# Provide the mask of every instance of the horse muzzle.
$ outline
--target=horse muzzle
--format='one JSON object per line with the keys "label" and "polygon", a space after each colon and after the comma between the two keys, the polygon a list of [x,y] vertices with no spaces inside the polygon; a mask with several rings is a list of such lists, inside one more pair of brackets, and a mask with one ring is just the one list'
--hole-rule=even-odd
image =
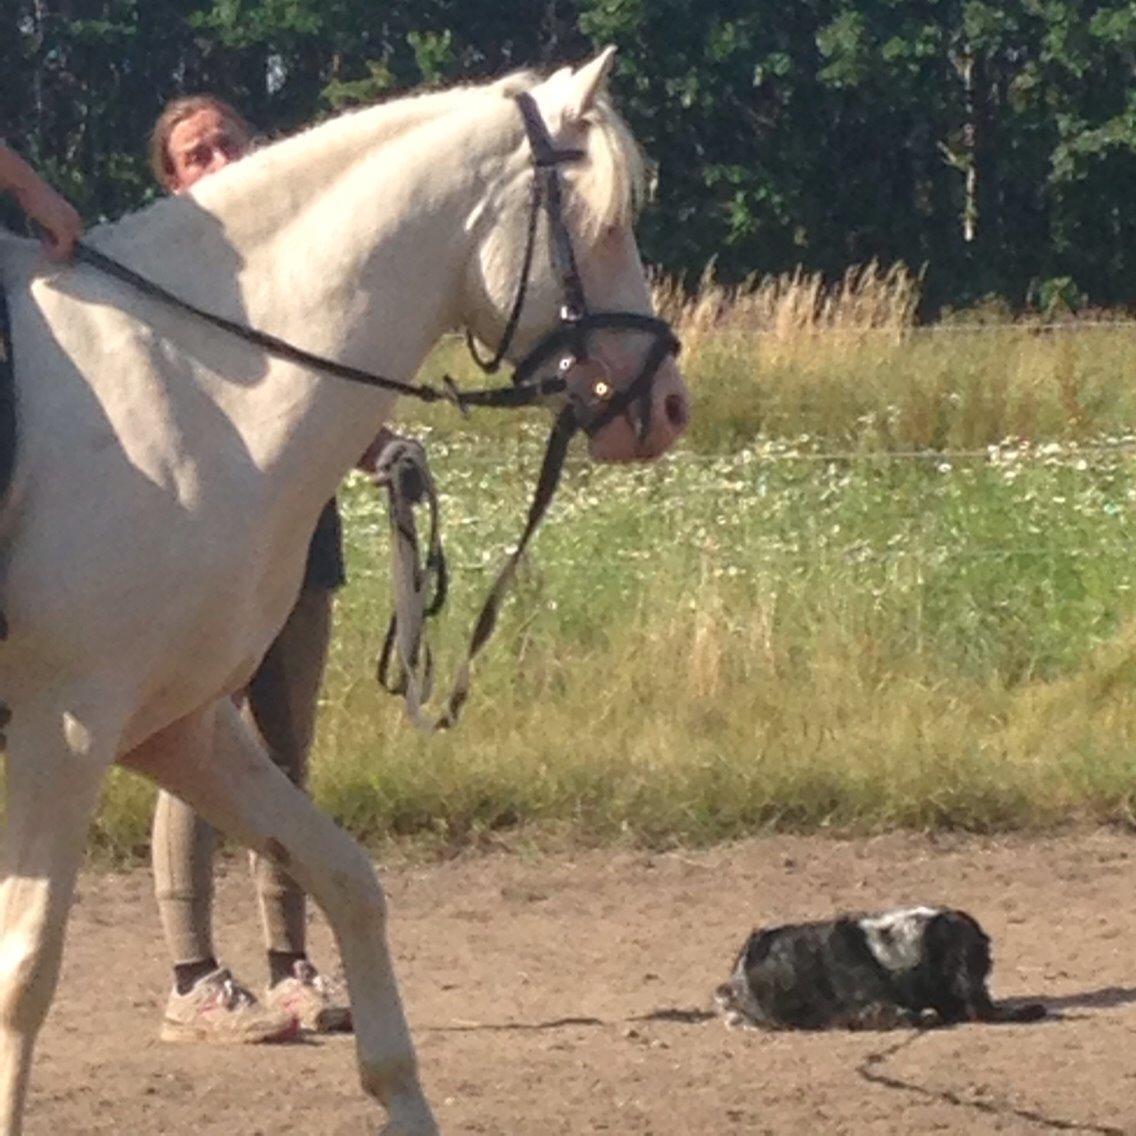
{"label": "horse muzzle", "polygon": [[[589,436],[589,453],[594,460],[607,462],[650,461],[666,452],[685,431],[690,417],[689,395],[676,362],[668,357],[660,362],[650,382],[647,396],[629,400],[620,411],[584,428]],[[609,396],[609,405],[615,396]]]}

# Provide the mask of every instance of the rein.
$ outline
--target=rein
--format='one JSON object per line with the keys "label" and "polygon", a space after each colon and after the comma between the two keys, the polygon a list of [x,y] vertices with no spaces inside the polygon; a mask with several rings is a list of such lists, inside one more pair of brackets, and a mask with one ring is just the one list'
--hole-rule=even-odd
{"label": "rein", "polygon": [[531,405],[547,395],[561,393],[564,384],[557,382],[534,384],[533,389],[490,388],[461,392],[447,375],[441,388],[393,379],[314,354],[282,338],[238,322],[194,305],[89,245],[79,241],[75,248],[74,259],[130,286],[140,293],[263,349],[269,354],[342,379],[412,397],[428,404],[444,401],[453,403],[464,413],[476,406],[511,408]]}
{"label": "rein", "polygon": [[[533,182],[525,248],[516,294],[499,343],[489,359],[482,359],[467,331],[468,350],[482,371],[496,372],[512,344],[527,296],[541,209],[547,215],[552,265],[559,278],[563,298],[557,326],[540,339],[515,368],[511,385],[461,391],[447,374],[440,387],[397,380],[316,355],[284,339],[198,307],[87,244],[76,245],[75,259],[134,288],[140,293],[261,348],[275,356],[336,377],[418,399],[424,403],[451,402],[465,415],[473,407],[521,408],[562,394],[567,401],[555,418],[522,534],[494,581],[477,618],[467,651],[440,717],[429,721],[420,710],[433,682],[429,650],[422,647],[422,622],[440,608],[445,596],[445,571],[437,535],[437,504],[423,456],[385,450],[374,480],[388,489],[395,554],[395,608],[377,665],[377,678],[385,690],[405,696],[410,717],[421,729],[440,730],[455,724],[469,693],[473,660],[491,636],[519,562],[555,495],[573,434],[580,429],[591,437],[638,402],[638,436],[642,441],[648,434],[654,376],[665,358],[679,351],[679,342],[665,320],[635,312],[589,310],[570,235],[564,220],[559,165],[584,158],[584,150],[556,150],[533,97],[525,91],[515,97],[533,156]],[[597,330],[622,330],[650,334],[654,339],[636,379],[618,393],[604,378],[589,377],[588,337]],[[412,505],[426,499],[431,513],[431,549],[425,569],[420,565]],[[556,357],[557,375],[540,378],[539,369]],[[416,470],[422,491],[407,490],[409,469]],[[427,602],[424,597],[429,577],[437,581],[435,600]],[[393,653],[399,656],[401,676],[390,678]]]}

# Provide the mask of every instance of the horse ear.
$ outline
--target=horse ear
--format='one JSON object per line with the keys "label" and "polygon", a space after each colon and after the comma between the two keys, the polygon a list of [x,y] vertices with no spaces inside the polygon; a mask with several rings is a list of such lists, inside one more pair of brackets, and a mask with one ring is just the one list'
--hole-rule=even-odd
{"label": "horse ear", "polygon": [[613,67],[617,48],[609,44],[594,59],[580,68],[573,76],[571,82],[571,95],[565,107],[565,119],[578,121],[594,104],[597,96],[602,89]]}
{"label": "horse ear", "polygon": [[593,105],[613,65],[616,49],[609,46],[592,60],[575,71],[565,67],[557,71],[533,91],[551,129],[555,131],[558,126],[578,122]]}

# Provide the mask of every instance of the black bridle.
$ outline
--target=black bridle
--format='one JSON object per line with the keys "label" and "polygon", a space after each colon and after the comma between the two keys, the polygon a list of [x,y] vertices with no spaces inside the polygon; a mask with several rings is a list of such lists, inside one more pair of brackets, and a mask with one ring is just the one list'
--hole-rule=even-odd
{"label": "black bridle", "polygon": [[[495,372],[511,347],[525,302],[536,243],[539,217],[543,206],[548,222],[551,266],[559,279],[562,298],[557,326],[546,334],[515,368],[513,382],[517,389],[539,391],[542,398],[550,389],[565,395],[578,428],[593,436],[638,399],[638,437],[642,442],[649,432],[652,385],[659,366],[668,355],[677,354],[680,345],[668,323],[654,316],[622,311],[590,312],[570,233],[565,220],[559,166],[584,158],[582,149],[556,149],[533,97],[524,91],[515,97],[532,154],[533,176],[526,244],[514,300],[499,344],[490,359],[481,359],[471,333],[467,332],[467,345],[476,363],[487,373]],[[603,379],[581,382],[573,381],[572,366],[589,361],[588,340],[591,331],[620,330],[647,333],[654,341],[635,380],[619,393]],[[541,369],[555,358],[560,381],[539,378]]]}
{"label": "black bridle", "polygon": [[[650,428],[653,380],[664,360],[679,351],[679,342],[665,320],[635,312],[589,310],[570,234],[565,221],[559,166],[585,157],[582,150],[555,148],[533,96],[523,92],[515,96],[532,154],[533,177],[526,243],[516,293],[498,347],[489,359],[480,358],[471,336],[466,335],[473,358],[485,372],[495,372],[512,346],[527,296],[541,212],[547,217],[552,267],[557,274],[563,299],[557,326],[543,336],[515,368],[510,386],[461,391],[448,375],[440,387],[400,381],[318,356],[285,340],[193,305],[87,244],[77,244],[74,258],[130,285],[144,295],[189,314],[281,358],[321,372],[430,403],[449,400],[464,413],[475,407],[513,408],[534,405],[560,396],[565,399],[551,430],[533,498],[520,539],[497,576],[475,624],[466,658],[436,729],[453,725],[468,694],[471,663],[492,633],[503,600],[519,562],[555,493],[572,437],[580,429],[592,437],[637,402],[637,437],[644,441]],[[592,333],[603,329],[647,333],[653,340],[637,376],[624,390],[617,390],[582,365],[590,361],[588,342]],[[390,679],[390,650],[379,660],[379,680],[387,690],[399,689],[399,681]],[[545,375],[544,368],[555,360],[555,374]],[[393,642],[394,618],[387,642]]]}

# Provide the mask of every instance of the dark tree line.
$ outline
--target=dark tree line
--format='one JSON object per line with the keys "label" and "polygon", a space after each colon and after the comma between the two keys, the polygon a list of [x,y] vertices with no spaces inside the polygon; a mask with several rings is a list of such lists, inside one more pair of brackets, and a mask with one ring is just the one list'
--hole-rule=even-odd
{"label": "dark tree line", "polygon": [[129,211],[153,193],[145,165],[145,136],[167,98],[208,89],[229,98],[268,134],[414,86],[578,60],[603,42],[620,46],[616,96],[657,167],[656,195],[642,222],[642,241],[649,260],[695,277],[712,257],[725,280],[802,265],[834,274],[870,258],[925,266],[932,303],[968,303],[993,292],[1018,303],[1056,293],[1101,304],[1133,304],[1136,291],[1136,3],[1051,0],[415,0],[0,0],[0,129],[93,219]]}

